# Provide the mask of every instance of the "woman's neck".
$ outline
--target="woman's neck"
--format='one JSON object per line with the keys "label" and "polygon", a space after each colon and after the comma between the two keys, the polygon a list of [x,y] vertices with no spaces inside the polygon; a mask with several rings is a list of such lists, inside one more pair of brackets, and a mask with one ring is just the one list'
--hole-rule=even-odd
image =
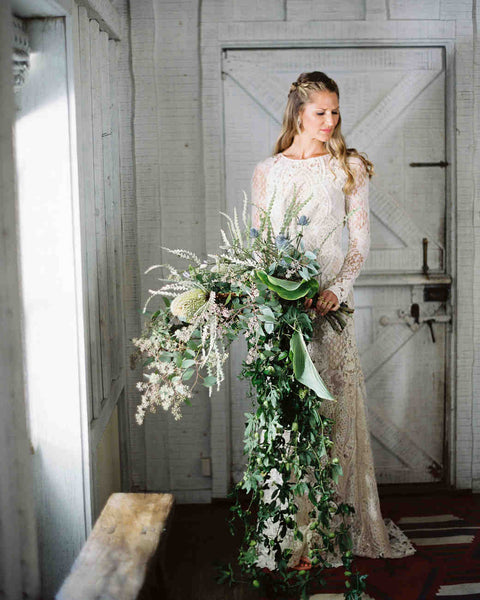
{"label": "woman's neck", "polygon": [[302,159],[309,158],[314,156],[321,155],[327,153],[327,151],[324,143],[319,141],[315,141],[315,143],[300,140],[297,136],[291,145],[288,149],[284,151],[284,154],[295,158]]}

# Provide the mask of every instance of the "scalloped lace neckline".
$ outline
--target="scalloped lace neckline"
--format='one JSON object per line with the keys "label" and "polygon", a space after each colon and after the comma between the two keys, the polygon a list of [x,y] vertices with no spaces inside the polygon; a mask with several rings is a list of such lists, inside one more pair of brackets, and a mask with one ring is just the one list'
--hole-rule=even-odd
{"label": "scalloped lace neckline", "polygon": [[322,158],[326,156],[331,156],[328,152],[322,155],[320,155],[309,157],[302,159],[296,159],[288,157],[282,152],[280,152],[279,155],[286,159],[290,161],[298,162],[302,162],[317,159]]}

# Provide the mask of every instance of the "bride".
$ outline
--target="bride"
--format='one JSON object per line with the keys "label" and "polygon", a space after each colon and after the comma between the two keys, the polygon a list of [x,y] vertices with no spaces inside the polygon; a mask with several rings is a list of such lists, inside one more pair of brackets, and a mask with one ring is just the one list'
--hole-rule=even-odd
{"label": "bride", "polygon": [[[342,302],[354,307],[353,285],[367,257],[370,246],[369,206],[368,197],[369,180],[373,173],[373,164],[353,148],[347,148],[342,134],[338,85],[322,71],[301,74],[290,87],[280,135],[276,143],[274,154],[256,165],[252,177],[253,227],[259,227],[260,207],[266,209],[274,192],[275,198],[270,218],[276,235],[279,231],[286,207],[295,192],[302,201],[312,196],[302,213],[310,220],[302,232],[306,251],[321,247],[317,260],[321,268],[319,298],[314,307],[311,299],[305,300],[305,308],[321,315],[337,310]],[[356,509],[351,521],[351,531],[354,556],[399,558],[413,554],[416,550],[400,529],[389,519],[382,519],[366,416],[366,390],[355,338],[354,319],[350,318],[341,334],[336,333],[325,319],[317,318],[314,322],[314,333],[308,349],[313,362],[337,402],[322,402],[322,414],[335,420],[333,432],[333,454],[339,460],[343,473],[335,487],[336,502],[347,502]],[[282,541],[283,547],[293,549],[288,567],[309,568],[308,552],[316,542],[309,527],[310,504],[307,498],[298,499],[297,526],[303,534],[303,540],[294,539],[291,530]],[[261,545],[258,549],[257,566],[275,570],[275,559],[269,547]],[[325,237],[354,208],[347,222],[349,241],[347,253],[343,255],[341,245],[342,229],[337,226],[332,235]],[[281,474],[273,469],[264,500],[270,502],[275,483],[281,483]],[[338,553],[326,557],[332,566],[340,566],[342,562]],[[276,524],[268,522],[267,535],[276,536]],[[290,232],[293,236],[298,225],[294,223]]]}

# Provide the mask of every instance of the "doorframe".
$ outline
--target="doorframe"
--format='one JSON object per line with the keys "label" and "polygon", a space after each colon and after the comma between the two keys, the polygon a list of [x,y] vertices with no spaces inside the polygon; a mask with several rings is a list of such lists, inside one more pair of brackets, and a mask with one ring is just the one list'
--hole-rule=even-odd
{"label": "doorframe", "polygon": [[[460,85],[468,79],[465,73],[461,82],[455,70],[455,54],[459,53],[456,43],[456,20],[401,21],[401,29],[395,21],[359,21],[331,22],[311,21],[303,23],[301,29],[296,22],[265,21],[250,23],[204,22],[202,18],[201,34],[202,102],[203,114],[224,115],[224,102],[222,82],[222,63],[224,50],[318,48],[373,47],[439,47],[444,48],[446,97],[445,102],[445,116],[446,154],[449,158],[450,166],[446,173],[446,239],[451,249],[447,253],[445,269],[451,276],[452,323],[447,324],[446,359],[445,421],[446,471],[447,484],[462,488],[472,488],[472,471],[459,473],[457,442],[460,433],[457,421],[457,373],[469,365],[469,361],[457,352],[457,328],[463,329],[473,317],[473,308],[470,313],[456,311],[457,279],[456,215],[457,205],[456,169],[457,138],[456,133],[456,111],[460,109],[455,86],[458,81],[458,89],[465,89]],[[204,162],[206,226],[206,251],[212,253],[217,251],[221,220],[219,211],[225,211],[226,197],[225,138],[224,119],[204,119],[203,124],[204,156],[210,158]],[[227,391],[230,386],[230,375],[227,371],[225,384],[221,391],[212,393],[211,408],[212,498],[226,498],[230,484],[231,456],[230,397]],[[204,15],[215,15],[211,0],[204,5]],[[471,428],[460,424],[464,436]],[[462,197],[468,203],[468,195],[464,191]],[[356,284],[361,286],[361,274]]]}

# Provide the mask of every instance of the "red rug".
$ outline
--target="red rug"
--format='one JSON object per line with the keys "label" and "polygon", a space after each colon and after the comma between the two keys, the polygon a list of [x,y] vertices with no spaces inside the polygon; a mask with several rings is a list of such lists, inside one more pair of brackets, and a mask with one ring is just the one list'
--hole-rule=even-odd
{"label": "red rug", "polygon": [[[366,594],[377,600],[465,600],[480,600],[480,494],[474,495],[405,497],[385,498],[381,500],[382,513],[384,517],[390,517],[407,535],[417,550],[415,554],[401,559],[372,559],[357,557],[352,565],[353,569],[368,575]],[[343,567],[326,571],[327,586],[316,593],[341,593],[345,591],[344,584]]]}

